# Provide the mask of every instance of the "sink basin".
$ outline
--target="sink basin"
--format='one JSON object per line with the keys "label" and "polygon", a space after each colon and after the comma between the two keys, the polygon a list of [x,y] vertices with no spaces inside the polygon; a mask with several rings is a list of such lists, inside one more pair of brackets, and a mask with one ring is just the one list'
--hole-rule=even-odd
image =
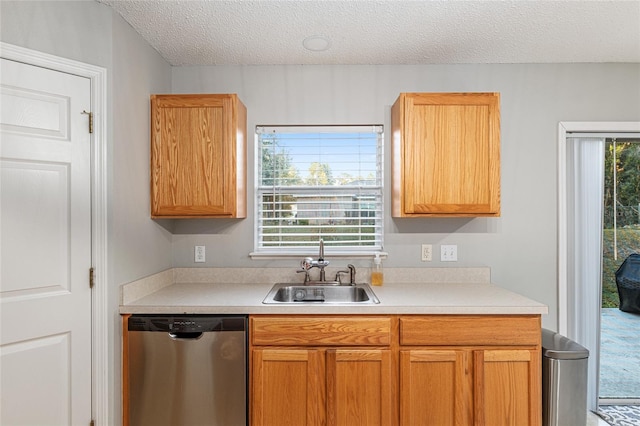
{"label": "sink basin", "polygon": [[378,299],[368,284],[344,285],[295,285],[288,283],[283,283],[279,284],[275,284],[263,301],[264,304],[280,304],[284,303],[299,304],[375,304],[380,303]]}

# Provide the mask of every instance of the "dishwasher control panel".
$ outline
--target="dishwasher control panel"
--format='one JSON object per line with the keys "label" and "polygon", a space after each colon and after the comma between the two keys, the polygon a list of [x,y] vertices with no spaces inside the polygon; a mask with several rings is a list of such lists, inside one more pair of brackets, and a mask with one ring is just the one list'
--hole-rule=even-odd
{"label": "dishwasher control panel", "polygon": [[243,331],[246,327],[246,316],[226,316],[202,315],[198,316],[188,315],[132,315],[128,321],[128,331],[151,331],[177,333],[194,333],[216,331]]}

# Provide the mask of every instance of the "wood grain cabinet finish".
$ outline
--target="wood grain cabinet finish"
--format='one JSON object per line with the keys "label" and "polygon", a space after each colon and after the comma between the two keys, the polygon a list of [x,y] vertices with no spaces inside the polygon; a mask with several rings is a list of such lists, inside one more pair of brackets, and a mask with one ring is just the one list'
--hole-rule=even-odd
{"label": "wood grain cabinet finish", "polygon": [[254,345],[263,345],[334,346],[344,346],[348,345],[357,346],[389,346],[392,337],[391,333],[392,321],[390,317],[370,316],[259,316],[250,318],[252,334],[251,340]]}
{"label": "wood grain cabinet finish", "polygon": [[471,425],[473,417],[472,395],[471,391],[472,387],[468,353],[462,350],[450,349],[402,349],[400,353],[400,369],[401,373],[400,402],[401,425],[445,426],[450,425]]}
{"label": "wood grain cabinet finish", "polygon": [[412,316],[400,318],[400,425],[454,425],[497,426],[502,425],[541,426],[541,338],[540,319],[538,315],[506,316],[437,316]]}
{"label": "wood grain cabinet finish", "polygon": [[325,364],[323,353],[315,349],[295,348],[254,348],[251,352],[251,421],[251,425],[293,425],[308,426],[325,424],[326,415],[325,410],[325,396],[326,392],[325,375]]}
{"label": "wood grain cabinet finish", "polygon": [[393,105],[391,112],[392,140],[392,217],[419,217],[426,216],[449,217],[500,216],[500,117],[498,93],[402,93]]}
{"label": "wood grain cabinet finish", "polygon": [[254,426],[296,426],[301,425],[358,426],[393,425],[397,424],[396,362],[389,346],[392,321],[390,317],[257,316],[250,318],[250,390],[250,423]]}
{"label": "wood grain cabinet finish", "polygon": [[395,425],[396,405],[393,393],[396,379],[395,368],[391,351],[387,349],[328,349],[326,353],[327,377],[327,426],[347,426],[356,425],[369,426],[388,426]]}
{"label": "wood grain cabinet finish", "polygon": [[542,417],[541,410],[541,352],[537,349],[522,348],[512,347],[513,348],[477,349],[473,351],[474,361],[474,401],[475,425],[499,426],[518,425],[540,425]]}
{"label": "wood grain cabinet finish", "polygon": [[246,108],[235,94],[197,95],[151,95],[151,216],[155,218],[246,218]]}
{"label": "wood grain cabinet finish", "polygon": [[[250,408],[250,419],[253,426],[279,425],[373,425],[498,426],[502,425],[541,426],[541,328],[539,315],[397,315],[379,316],[259,315],[250,317]],[[364,329],[372,335],[369,339],[364,337]]]}

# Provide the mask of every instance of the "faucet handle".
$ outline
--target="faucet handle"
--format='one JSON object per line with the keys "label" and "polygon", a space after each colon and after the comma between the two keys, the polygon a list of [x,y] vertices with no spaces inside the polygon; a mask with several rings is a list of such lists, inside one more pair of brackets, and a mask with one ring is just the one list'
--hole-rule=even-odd
{"label": "faucet handle", "polygon": [[341,274],[349,274],[349,284],[351,285],[355,285],[355,275],[356,273],[354,265],[348,263],[347,268],[349,269],[337,271],[335,281],[338,281],[341,285],[342,283],[341,278]]}
{"label": "faucet handle", "polygon": [[336,276],[335,281],[336,281],[341,285],[342,285],[342,281],[341,278],[342,278],[341,274],[345,274],[349,273],[350,275],[350,270],[341,270],[336,272]]}
{"label": "faucet handle", "polygon": [[298,273],[305,273],[304,282],[304,284],[308,283],[310,280],[310,278],[308,270],[304,269],[303,269],[295,271]]}
{"label": "faucet handle", "polygon": [[347,265],[350,275],[350,284],[354,285],[355,284],[356,270],[355,266],[353,264],[349,264]]}

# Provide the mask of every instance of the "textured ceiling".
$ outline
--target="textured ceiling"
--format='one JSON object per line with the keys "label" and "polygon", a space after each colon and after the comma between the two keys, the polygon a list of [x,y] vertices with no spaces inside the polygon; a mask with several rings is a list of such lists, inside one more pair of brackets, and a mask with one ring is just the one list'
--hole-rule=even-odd
{"label": "textured ceiling", "polygon": [[[182,1],[166,0],[96,0],[113,8],[172,65],[351,64],[428,64],[473,63],[640,62],[640,0],[616,1],[503,1],[311,0],[288,1],[284,0],[243,1],[199,0]],[[301,43],[305,38],[320,34],[330,41],[329,50],[318,52],[306,50]]]}

